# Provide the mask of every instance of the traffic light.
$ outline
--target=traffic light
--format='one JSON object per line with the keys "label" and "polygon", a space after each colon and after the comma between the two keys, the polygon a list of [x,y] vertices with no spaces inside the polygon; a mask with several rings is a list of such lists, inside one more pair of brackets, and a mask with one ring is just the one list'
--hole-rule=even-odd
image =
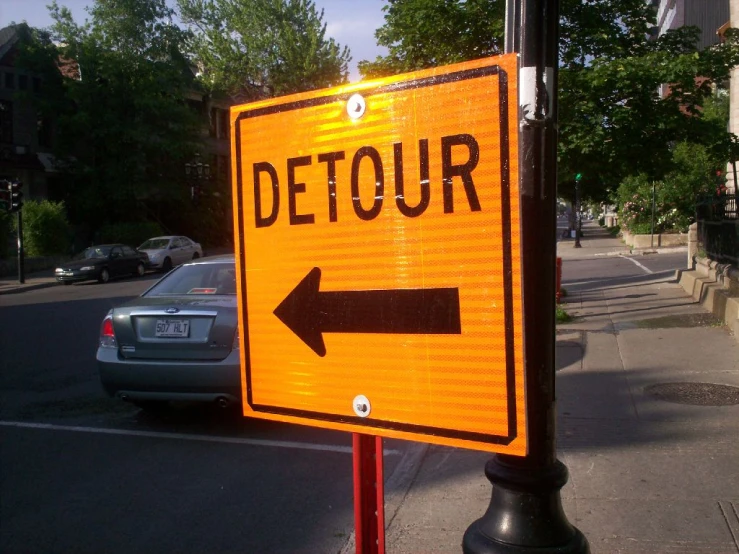
{"label": "traffic light", "polygon": [[577,173],[575,177],[576,182],[578,182],[582,179],[582,175],[581,173]]}
{"label": "traffic light", "polygon": [[10,213],[14,213],[20,211],[23,206],[23,193],[21,189],[22,184],[17,181],[13,181],[8,184],[9,196],[9,205],[7,209]]}

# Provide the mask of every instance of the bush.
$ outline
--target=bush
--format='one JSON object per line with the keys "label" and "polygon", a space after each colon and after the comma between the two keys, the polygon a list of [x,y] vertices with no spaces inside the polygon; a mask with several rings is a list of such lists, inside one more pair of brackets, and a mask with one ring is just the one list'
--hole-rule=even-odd
{"label": "bush", "polygon": [[[22,214],[23,218],[23,245],[25,255],[29,257],[63,255],[69,254],[71,231],[63,202],[53,202],[48,200],[38,201],[29,200],[24,202]],[[13,227],[17,228],[17,219],[13,219]]]}
{"label": "bush", "polygon": [[606,217],[602,216],[598,218],[598,222],[599,226],[604,227],[605,225],[605,218]]}
{"label": "bush", "polygon": [[[673,170],[666,174],[663,180],[655,182],[654,194],[655,198],[654,233],[674,231],[685,232],[690,224],[695,220],[695,200],[697,195],[714,192],[717,184],[716,168],[720,165],[702,145],[683,142],[676,145],[673,151]],[[626,178],[619,186],[617,193],[620,220],[624,228],[633,233],[651,233],[653,182],[644,174]]]}
{"label": "bush", "polygon": [[556,308],[555,317],[557,323],[566,323],[572,321],[572,316],[568,313],[566,311],[562,306],[556,304]]}
{"label": "bush", "polygon": [[[629,226],[628,230],[633,234],[651,234],[652,231],[651,222],[643,222],[645,223],[639,222],[641,223],[634,223]],[[657,229],[655,223],[655,233],[659,232]]]}
{"label": "bush", "polygon": [[109,224],[102,227],[96,235],[95,242],[99,244],[108,243],[122,243],[133,247],[137,247],[147,239],[164,234],[159,224],[155,222],[147,221],[136,221],[132,222],[128,222]]}
{"label": "bush", "polygon": [[619,187],[617,193],[619,207],[619,221],[624,228],[633,233],[640,233],[635,229],[641,229],[643,225],[651,226],[652,200],[652,185],[647,176],[643,174],[626,178]]}

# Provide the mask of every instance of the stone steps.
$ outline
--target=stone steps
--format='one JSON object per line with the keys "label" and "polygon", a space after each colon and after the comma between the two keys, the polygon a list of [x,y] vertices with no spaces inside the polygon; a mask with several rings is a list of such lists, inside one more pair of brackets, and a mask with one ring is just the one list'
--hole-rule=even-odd
{"label": "stone steps", "polygon": [[721,320],[732,332],[736,340],[739,341],[739,270],[729,265],[719,264],[705,258],[696,258],[695,268],[691,270],[677,270],[676,277],[683,289],[705,308]]}

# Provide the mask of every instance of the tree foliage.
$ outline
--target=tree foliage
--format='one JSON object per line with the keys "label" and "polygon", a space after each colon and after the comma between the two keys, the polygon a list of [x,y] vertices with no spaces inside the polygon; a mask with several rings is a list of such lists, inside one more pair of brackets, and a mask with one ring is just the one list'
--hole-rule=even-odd
{"label": "tree foliage", "polygon": [[384,76],[489,56],[502,53],[503,26],[506,0],[390,0],[383,8],[385,12],[385,24],[374,33],[378,44],[388,48],[389,54],[374,61],[359,61],[358,68],[364,78]]}
{"label": "tree foliage", "polygon": [[[657,14],[650,3],[640,0],[562,0],[560,8],[558,185],[560,196],[574,198],[575,174],[582,173],[580,187],[583,199],[601,201],[611,196],[624,178],[641,174],[650,179],[661,179],[675,168],[674,144],[687,141],[727,155],[732,138],[726,131],[726,120],[720,121],[702,109],[709,103],[713,87],[727,79],[730,69],[739,63],[739,40],[729,31],[726,43],[697,51],[698,29],[685,27],[658,37],[653,34]],[[503,2],[460,0],[391,0],[386,7],[385,23],[376,33],[378,43],[389,48],[389,54],[372,62],[359,62],[363,76],[387,75],[499,53],[503,38]],[[668,84],[670,95],[659,94],[663,84]]]}
{"label": "tree foliage", "polygon": [[47,200],[39,201],[29,200],[24,202],[23,213],[23,227],[24,249],[27,256],[40,256],[69,255],[71,231],[63,202],[52,202]]}
{"label": "tree foliage", "polygon": [[739,44],[732,38],[727,43],[698,52],[695,48],[697,34],[695,28],[683,28],[641,45],[639,56],[616,58],[598,58],[583,66],[579,61],[560,70],[560,114],[559,177],[560,189],[566,194],[572,194],[575,173],[582,172],[585,196],[597,197],[614,189],[625,177],[642,173],[653,179],[662,179],[674,166],[672,149],[677,142],[687,141],[727,153],[731,137],[726,131],[726,119],[720,121],[703,111],[703,106],[710,104],[714,85],[727,80],[729,69],[739,63]]}
{"label": "tree foliage", "polygon": [[686,232],[689,225],[695,221],[695,200],[698,195],[715,194],[723,180],[720,169],[720,163],[707,147],[689,142],[680,142],[672,151],[673,168],[660,180],[654,180],[644,173],[626,177],[619,186],[616,197],[619,208],[621,226],[634,233],[647,233],[651,231],[653,199],[654,195],[654,218],[655,232],[675,231]]}
{"label": "tree foliage", "polygon": [[326,36],[326,25],[323,21],[323,11],[317,11],[312,0],[178,0],[182,21],[189,25],[193,33],[188,42],[188,48],[199,68],[201,81],[208,90],[222,92],[251,100],[337,85],[346,82],[348,74],[349,50]]}
{"label": "tree foliage", "polygon": [[54,2],[49,7],[54,23],[48,32],[37,32],[23,52],[20,63],[30,67],[45,65],[53,58],[57,67],[46,71],[40,104],[55,120],[57,135],[54,154],[65,166],[70,177],[65,187],[70,214],[76,222],[86,222],[93,230],[105,223],[143,218],[151,201],[164,199],[176,202],[184,197],[181,176],[185,157],[190,155],[198,138],[198,118],[187,105],[186,98],[193,82],[187,61],[181,53],[186,33],[171,23],[173,13],[163,0],[96,0],[88,10],[90,17],[84,24],[75,23],[68,9]]}

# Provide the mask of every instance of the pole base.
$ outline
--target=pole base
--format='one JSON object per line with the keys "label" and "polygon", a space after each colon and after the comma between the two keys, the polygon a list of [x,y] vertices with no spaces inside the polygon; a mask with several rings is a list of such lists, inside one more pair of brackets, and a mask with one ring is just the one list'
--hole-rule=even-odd
{"label": "pole base", "polygon": [[590,554],[589,545],[583,534],[569,523],[563,510],[559,491],[569,478],[566,467],[558,460],[548,467],[527,467],[525,460],[508,462],[503,456],[497,455],[486,464],[485,472],[493,487],[490,504],[484,516],[470,525],[463,538],[463,553],[468,554]]}

